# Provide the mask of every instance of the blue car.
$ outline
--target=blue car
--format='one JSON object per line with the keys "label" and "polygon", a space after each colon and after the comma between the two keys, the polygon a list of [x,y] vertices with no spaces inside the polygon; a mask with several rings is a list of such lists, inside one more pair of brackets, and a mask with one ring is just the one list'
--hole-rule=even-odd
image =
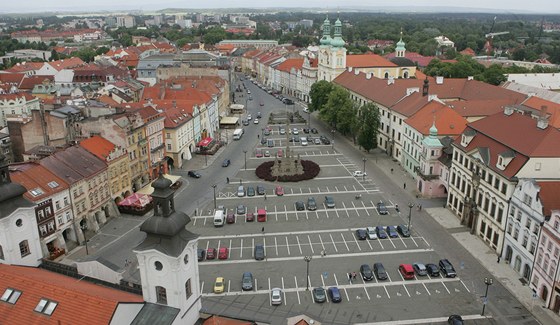
{"label": "blue car", "polygon": [[337,303],[342,301],[342,298],[339,289],[336,287],[330,287],[328,290],[329,295],[333,303]]}
{"label": "blue car", "polygon": [[376,229],[377,235],[379,239],[384,239],[388,238],[388,236],[383,226],[377,226]]}
{"label": "blue car", "polygon": [[389,237],[393,238],[397,238],[398,237],[398,233],[395,226],[387,226],[386,229],[387,234],[388,232]]}

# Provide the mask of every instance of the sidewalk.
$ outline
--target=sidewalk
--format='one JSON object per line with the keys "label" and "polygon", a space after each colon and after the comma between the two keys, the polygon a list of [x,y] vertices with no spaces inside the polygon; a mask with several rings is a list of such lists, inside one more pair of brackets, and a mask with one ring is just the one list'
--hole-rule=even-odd
{"label": "sidewalk", "polygon": [[[497,263],[497,254],[491,249],[478,237],[467,231],[449,231],[451,235],[501,283],[541,324],[546,325],[560,324],[560,317],[550,310],[543,307],[544,301],[539,298],[533,299],[533,292],[528,285],[524,285],[518,280],[521,276],[505,263]],[[385,153],[377,149],[369,153],[361,152],[368,160],[366,169],[377,168],[401,190],[406,182],[406,191],[409,196],[410,202],[422,205],[424,211],[443,227],[450,230],[462,227],[458,218],[449,210],[443,207],[444,200],[438,199],[430,199],[416,198],[416,183],[411,175],[406,172],[400,165]],[[342,144],[354,147],[356,150],[360,150],[358,146],[354,145],[350,139],[339,136],[337,140],[338,145]]]}

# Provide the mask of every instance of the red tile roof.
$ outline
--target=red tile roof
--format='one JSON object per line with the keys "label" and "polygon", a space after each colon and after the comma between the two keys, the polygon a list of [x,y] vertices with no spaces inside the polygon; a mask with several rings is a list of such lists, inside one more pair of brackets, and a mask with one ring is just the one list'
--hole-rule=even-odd
{"label": "red tile roof", "polygon": [[301,70],[303,63],[304,58],[290,58],[292,59],[288,59],[281,63],[276,67],[277,70],[284,71],[289,73],[293,67],[297,70]]}
{"label": "red tile roof", "polygon": [[23,93],[2,94],[0,94],[0,101],[7,100],[7,101],[14,100],[21,98],[25,98],[27,100],[25,101],[30,101],[34,99],[36,99],[36,97],[28,93],[21,92]]}
{"label": "red tile roof", "polygon": [[551,182],[536,182],[540,187],[539,197],[540,197],[543,207],[543,213],[545,216],[549,216],[552,214],[551,211],[560,209],[560,182],[556,181]]}
{"label": "red tile roof", "polygon": [[469,118],[479,118],[494,114],[496,113],[503,112],[505,106],[512,104],[511,99],[483,99],[479,100],[473,99],[468,100],[462,100],[446,101],[446,104],[462,116]]}
{"label": "red tile roof", "polygon": [[374,67],[396,67],[397,65],[376,54],[370,53],[369,54],[347,55],[346,58],[346,66],[349,67],[359,68]]}
{"label": "red tile roof", "polygon": [[444,104],[436,101],[431,101],[423,107],[410,118],[406,119],[405,123],[409,125],[424,135],[429,135],[429,130],[435,121],[436,128],[438,129],[438,136],[456,136],[461,134],[467,125],[467,120],[455,111]]}
{"label": "red tile roof", "polygon": [[206,325],[250,325],[254,324],[254,322],[238,320],[237,319],[233,319],[220,316],[216,316],[214,315],[207,319],[201,324]]}
{"label": "red tile roof", "polygon": [[87,139],[82,140],[79,144],[85,149],[99,158],[106,161],[115,148],[114,144],[108,140],[98,135],[95,135]]}
{"label": "red tile roof", "polygon": [[54,77],[52,76],[30,76],[32,77],[27,77],[23,79],[19,87],[20,90],[32,90],[36,84],[37,85],[41,84],[46,80],[50,80],[48,81],[54,82]]}
{"label": "red tile roof", "polygon": [[0,83],[5,83],[14,84],[19,86],[22,81],[25,77],[25,73],[0,73]]}
{"label": "red tile roof", "polygon": [[[65,181],[49,171],[48,169],[35,162],[26,162],[22,163],[18,163],[10,165],[10,176],[13,182],[18,183],[25,187],[27,191],[24,195],[28,200],[36,202],[64,190],[68,189],[68,185]],[[31,195],[30,191],[38,188],[44,193],[36,196]]]}
{"label": "red tile roof", "polygon": [[[0,302],[0,324],[51,324],[55,325],[66,324],[109,324],[119,302],[128,302],[143,303],[142,297],[137,295],[68,277],[41,269],[29,267],[15,266],[0,264],[0,292],[3,293],[8,288],[14,289],[23,292],[15,304]],[[33,311],[42,298],[59,303],[50,316]]]}
{"label": "red tile roof", "polygon": [[11,68],[4,71],[9,72],[13,72],[17,73],[20,72],[35,71],[40,69],[44,64],[44,62],[22,62],[24,63],[19,63]]}
{"label": "red tile roof", "polygon": [[[560,128],[560,104],[543,99],[538,97],[533,96],[524,101],[522,105],[531,108],[539,112],[549,115],[548,120],[549,120],[549,124],[557,128]],[[543,112],[541,108],[546,107],[546,112]]]}
{"label": "red tile roof", "polygon": [[70,58],[64,59],[56,61],[48,62],[52,67],[59,71],[65,69],[70,69],[75,68],[79,66],[81,66],[85,64],[84,60],[83,62],[79,57],[72,57]]}

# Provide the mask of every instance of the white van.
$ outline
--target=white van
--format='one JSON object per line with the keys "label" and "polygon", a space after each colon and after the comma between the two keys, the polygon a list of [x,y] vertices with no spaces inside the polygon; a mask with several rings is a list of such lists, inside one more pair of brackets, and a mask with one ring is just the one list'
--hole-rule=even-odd
{"label": "white van", "polygon": [[224,211],[222,210],[216,210],[214,215],[214,219],[213,223],[215,227],[220,227],[224,225],[225,221]]}
{"label": "white van", "polygon": [[241,129],[236,129],[233,134],[233,138],[234,140],[238,140],[241,139],[242,136],[244,132],[244,130],[240,128]]}

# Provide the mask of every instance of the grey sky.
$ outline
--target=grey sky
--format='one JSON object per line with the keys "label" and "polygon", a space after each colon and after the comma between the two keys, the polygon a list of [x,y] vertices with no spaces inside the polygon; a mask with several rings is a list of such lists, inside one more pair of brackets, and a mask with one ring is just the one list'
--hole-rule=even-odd
{"label": "grey sky", "polygon": [[516,12],[525,11],[529,13],[535,13],[560,14],[560,1],[546,0],[471,0],[467,1],[461,0],[393,0],[389,1],[371,0],[308,0],[304,1],[298,0],[284,0],[280,1],[260,0],[208,0],[200,1],[178,0],[92,0],[25,0],[21,2],[5,0],[0,8],[0,13],[55,11],[91,11],[124,9],[129,10],[141,10],[148,11],[171,7],[180,8],[228,8],[251,7],[257,8],[276,7],[316,7],[335,12],[339,7],[358,6],[379,6],[383,7],[394,6],[400,6],[409,8],[414,6],[430,7],[452,7],[486,9],[491,9],[490,12]]}

